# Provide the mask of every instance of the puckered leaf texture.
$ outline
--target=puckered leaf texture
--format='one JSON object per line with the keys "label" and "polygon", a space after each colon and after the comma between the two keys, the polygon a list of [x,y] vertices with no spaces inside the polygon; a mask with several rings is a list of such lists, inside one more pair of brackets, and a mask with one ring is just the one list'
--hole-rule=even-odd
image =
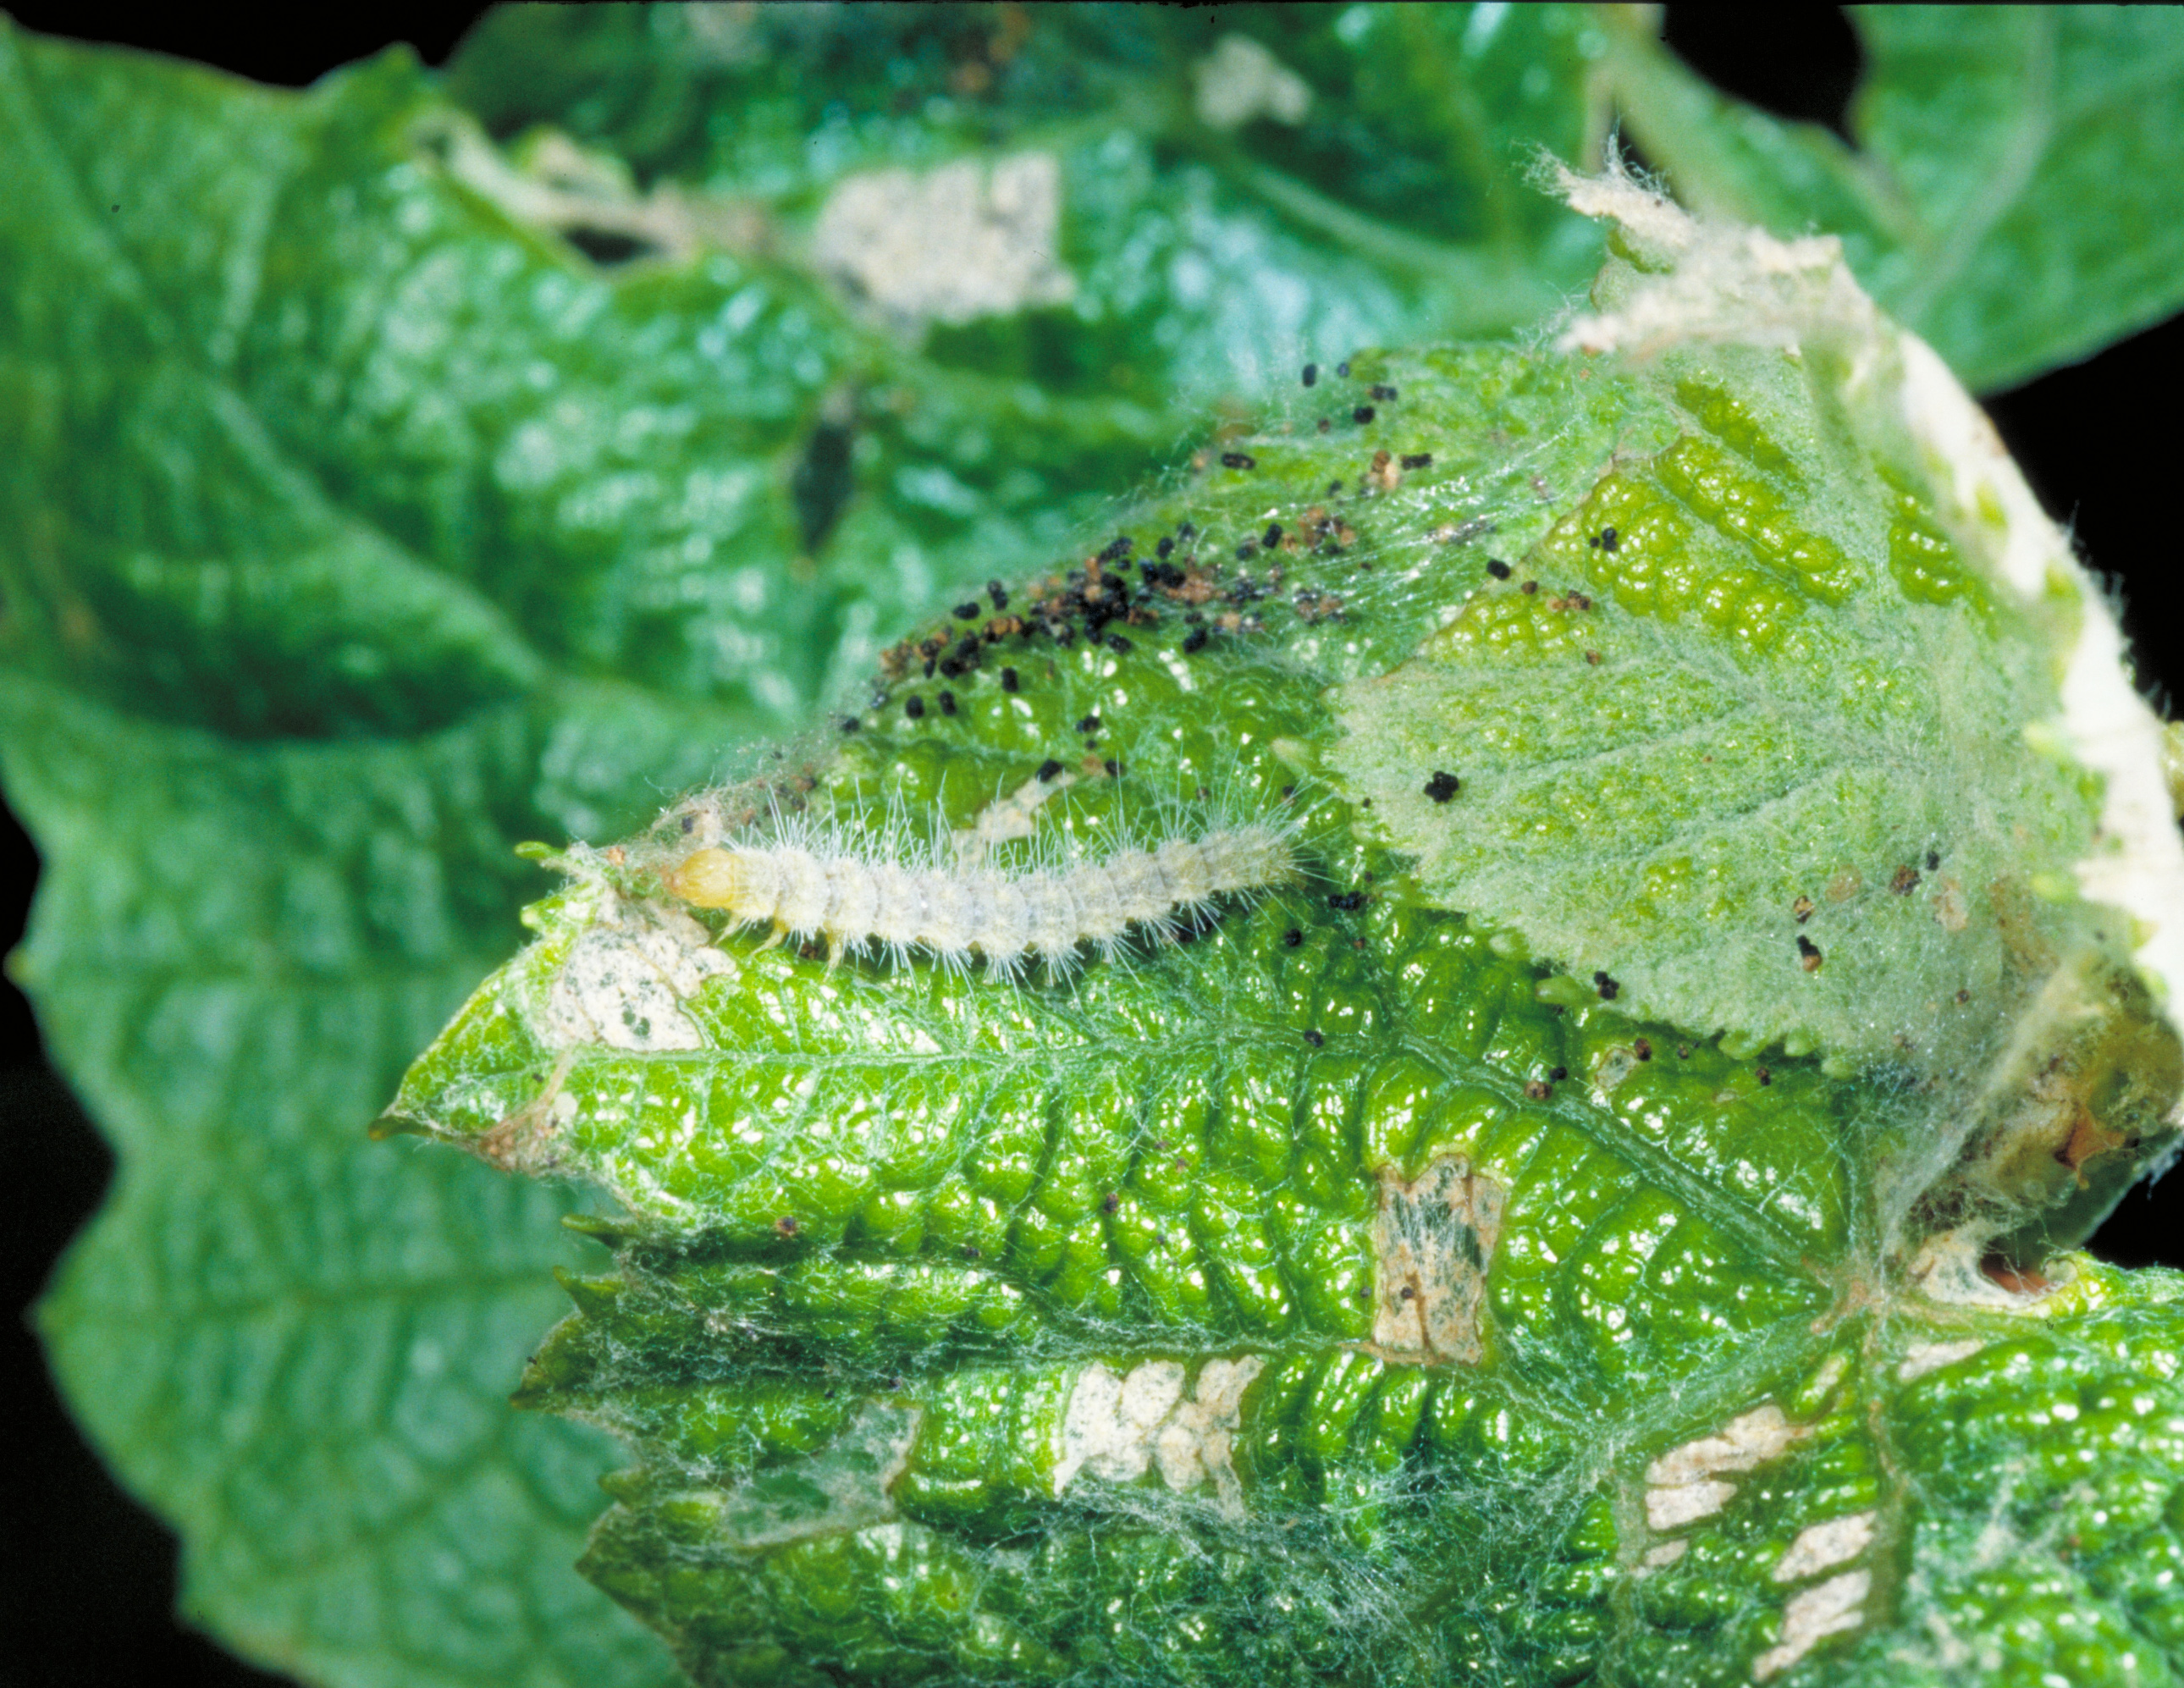
{"label": "puckered leaf texture", "polygon": [[[0,773],[49,865],[17,973],[122,1169],[39,1315],[64,1390],[115,1471],[183,1531],[186,1609],[239,1652],[330,1685],[659,1684],[674,1665],[621,1602],[720,1680],[1494,1676],[1807,1669],[1919,1647],[1918,1668],[2075,1670],[2118,1637],[2148,1682],[2171,1656],[2170,1289],[2088,1267],[2050,1295],[1932,1259],[1998,1299],[1971,1311],[1858,1310],[1857,1274],[1926,1235],[2003,1237],[2007,1277],[2076,1236],[2153,1148],[2170,1052],[2120,953],[2059,892],[2100,811],[2099,783],[2023,741],[2054,701],[2036,664],[1984,660],[2068,632],[1988,590],[1915,460],[1879,484],[1784,381],[1702,358],[1633,398],[1501,349],[1349,356],[1532,325],[1592,276],[1598,236],[1522,179],[1539,154],[1591,161],[1618,112],[1692,199],[1783,228],[1839,226],[1867,282],[1981,382],[2084,351],[2174,303],[2162,135],[2121,120],[2168,87],[2169,36],[1984,13],[1959,28],[1966,79],[1925,24],[1878,9],[1856,158],[1701,94],[1612,11],[1361,5],[1336,8],[506,8],[437,80],[398,51],[292,96],[148,58],[0,35]],[[968,872],[1278,820],[1296,872],[1182,912],[1178,939],[1024,978],[808,955],[643,914],[691,836],[772,825],[786,821]],[[2048,946],[2078,957],[2065,1006],[2107,992],[2042,1109],[1977,1111],[1964,1175],[1916,1146],[1938,1041],[2021,1022]],[[614,1273],[564,1276],[581,1309],[535,1354],[574,1195],[361,1130],[465,997],[473,1004],[405,1083],[407,1118],[614,1192]],[[788,738],[768,797],[702,806],[578,872],[505,972],[536,878],[513,844],[624,835],[748,742]],[[602,1022],[660,934],[707,955],[704,1006]],[[504,1408],[521,1396],[637,1442],[576,1576],[611,1450],[593,1429]],[[1123,526],[1137,542],[1100,577],[1039,588]],[[1736,740],[1718,771],[1660,752],[1675,726]],[[1736,821],[1694,849],[1660,819],[1679,802]],[[859,730],[789,738],[845,696]],[[1724,905],[1719,954],[1685,940]],[[1113,502],[1169,464],[1154,504]]]}
{"label": "puckered leaf texture", "polygon": [[[651,1680],[662,1667],[639,1632],[567,1576],[596,1447],[493,1411],[542,1317],[536,1272],[557,1256],[548,1196],[494,1189],[439,1160],[367,1153],[359,1131],[422,1038],[515,942],[521,838],[613,835],[755,729],[792,723],[913,605],[1059,541],[1185,426],[1176,370],[1229,385],[1235,291],[1248,281],[1283,309],[1261,348],[1426,327],[1431,309],[1485,297],[1441,276],[1497,276],[1499,322],[1537,310],[1553,288],[1506,239],[1468,270],[1458,240],[1386,281],[1344,248],[1343,203],[1322,198],[1302,223],[1198,184],[1171,202],[1150,141],[1125,122],[1106,166],[1070,182],[1072,273],[1120,301],[1108,317],[1011,312],[928,332],[866,312],[816,263],[767,240],[709,239],[664,263],[629,265],[521,192],[560,178],[494,165],[467,119],[398,54],[291,97],[159,60],[67,48],[9,31],[0,44],[8,181],[0,220],[10,281],[0,319],[8,788],[50,863],[33,934],[16,970],[38,1000],[53,1052],[124,1152],[117,1199],[71,1259],[43,1316],[64,1384],[109,1459],[186,1533],[186,1602],[197,1620],[254,1655],[323,1681]],[[1536,243],[1558,227],[1564,277],[1581,273],[1586,236],[1509,178],[1494,188]],[[1568,151],[1582,143],[1576,47],[1543,97]],[[1150,307],[1130,304],[1142,239],[1162,241],[1167,279]],[[915,164],[932,113],[894,120],[884,155]],[[780,190],[756,159],[733,192]]]}
{"label": "puckered leaf texture", "polygon": [[[2071,877],[2121,827],[2065,677],[2100,624],[2098,593],[2002,461],[1929,459],[1970,401],[1852,291],[1832,252],[1713,237],[1618,184],[1636,266],[1611,265],[1589,333],[1702,326],[1630,360],[1501,347],[1357,356],[1134,508],[1098,554],[1003,591],[885,652],[861,710],[620,844],[562,856],[567,889],[529,911],[538,940],[484,985],[407,1076],[387,1123],[461,1144],[495,1166],[604,1186],[614,1269],[563,1279],[577,1306],[532,1362],[524,1401],[619,1431],[634,1448],[583,1568],[668,1637],[698,1681],[1556,1682],[2168,1680],[2179,1661],[2175,1285],[2059,1253],[2174,1139],[2180,1042],[2152,1001],[2147,933]],[[1708,313],[1784,281],[1796,345],[1741,342]]]}

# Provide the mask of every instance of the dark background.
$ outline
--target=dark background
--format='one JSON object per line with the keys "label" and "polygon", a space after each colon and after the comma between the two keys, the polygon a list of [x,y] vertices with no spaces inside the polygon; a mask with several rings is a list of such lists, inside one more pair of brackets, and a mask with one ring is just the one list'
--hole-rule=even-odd
{"label": "dark background", "polygon": [[[0,1461],[0,1670],[44,1688],[158,1683],[167,1688],[276,1688],[286,1680],[249,1669],[171,1616],[176,1547],[170,1532],[115,1487],[57,1401],[25,1318],[57,1256],[99,1203],[113,1168],[109,1150],[46,1062],[29,1007],[14,987],[0,983],[0,1119],[8,1122],[17,1198],[0,1249],[0,1381],[18,1405]],[[2184,671],[2168,527],[2176,432],[2166,398],[2184,380],[2184,317],[1989,401],[1990,412],[2052,513],[2073,525],[2085,553],[2118,582],[2129,631],[2148,648],[2142,677],[2164,699]],[[443,63],[477,8],[380,6],[254,14],[248,29],[223,40],[196,9],[82,5],[13,7],[12,16],[27,29],[174,53],[270,83],[301,87],[331,69],[404,40],[431,65]],[[1667,7],[1669,43],[1718,85],[1773,112],[1842,127],[1860,65],[1856,39],[1836,8]],[[2142,1187],[2127,1198],[2092,1245],[2104,1257],[2130,1265],[2184,1262],[2168,1190],[2157,1201]],[[11,815],[0,808],[0,955],[19,942],[37,872],[36,854]],[[2117,409],[2142,409],[2150,426],[2119,429],[2111,416]]]}

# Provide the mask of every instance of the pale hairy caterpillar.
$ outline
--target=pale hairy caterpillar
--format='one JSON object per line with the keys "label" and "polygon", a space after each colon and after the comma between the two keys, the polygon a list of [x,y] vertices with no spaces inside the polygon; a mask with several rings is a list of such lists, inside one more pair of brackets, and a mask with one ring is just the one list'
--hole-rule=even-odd
{"label": "pale hairy caterpillar", "polygon": [[900,963],[921,947],[951,967],[966,967],[975,950],[995,974],[1012,978],[1034,955],[1056,974],[1072,965],[1079,944],[1089,944],[1112,961],[1133,927],[1154,941],[1172,941],[1184,920],[1222,895],[1265,890],[1300,877],[1288,826],[1262,820],[1051,867],[1011,872],[931,856],[906,864],[894,855],[784,842],[701,848],[662,876],[668,892],[695,907],[724,910],[741,922],[771,924],[775,939],[824,938],[833,958],[878,947]]}

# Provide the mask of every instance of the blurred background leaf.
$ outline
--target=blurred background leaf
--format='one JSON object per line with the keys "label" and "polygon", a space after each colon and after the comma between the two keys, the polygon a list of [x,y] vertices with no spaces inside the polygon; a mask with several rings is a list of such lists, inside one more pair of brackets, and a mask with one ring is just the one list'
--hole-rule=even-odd
{"label": "blurred background leaf", "polygon": [[1639,15],[1602,10],[1616,25],[1607,72],[1630,136],[1687,204],[1791,235],[1820,231],[1841,235],[1852,270],[1884,308],[1934,344],[1975,393],[2010,386],[2170,315],[2184,298],[2184,19],[2170,8],[1862,6],[1846,9],[1862,41],[1867,69],[1848,112],[1848,142],[1815,122],[1787,122],[1721,95],[1663,48]]}

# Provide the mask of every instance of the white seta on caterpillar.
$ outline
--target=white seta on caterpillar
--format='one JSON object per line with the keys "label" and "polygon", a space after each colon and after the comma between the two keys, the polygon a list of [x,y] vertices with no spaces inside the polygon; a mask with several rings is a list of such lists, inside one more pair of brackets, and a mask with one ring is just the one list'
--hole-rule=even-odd
{"label": "white seta on caterpillar", "polygon": [[1221,896],[1262,891],[1300,877],[1288,824],[1256,821],[1142,847],[1127,846],[1100,859],[1015,872],[944,860],[938,851],[857,849],[848,840],[810,837],[702,847],[662,875],[666,890],[692,906],[724,911],[743,923],[768,923],[779,939],[824,939],[833,958],[878,948],[899,963],[922,948],[950,967],[967,968],[975,951],[995,974],[1012,978],[1035,956],[1054,975],[1072,966],[1084,944],[1112,961],[1133,928],[1152,942],[1173,941],[1184,922]]}

